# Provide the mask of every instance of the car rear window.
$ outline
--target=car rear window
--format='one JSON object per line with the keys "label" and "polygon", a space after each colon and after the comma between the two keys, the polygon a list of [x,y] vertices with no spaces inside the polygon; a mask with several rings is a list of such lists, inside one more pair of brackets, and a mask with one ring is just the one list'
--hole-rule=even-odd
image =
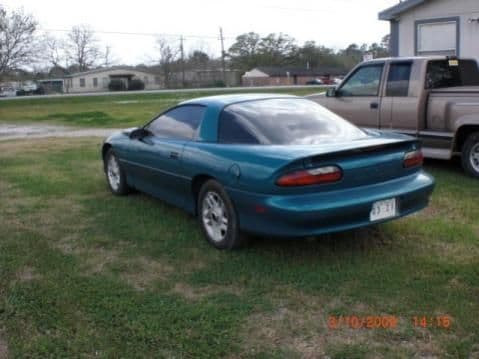
{"label": "car rear window", "polygon": [[355,126],[311,100],[289,98],[291,99],[277,99],[257,100],[234,104],[226,107],[222,112],[219,125],[218,142],[236,144],[253,144],[274,145],[319,144],[338,139],[350,140],[365,137],[365,133]]}
{"label": "car rear window", "polygon": [[473,60],[433,60],[428,63],[426,77],[426,89],[435,89],[451,87],[468,86],[479,86],[479,71],[477,62]]}

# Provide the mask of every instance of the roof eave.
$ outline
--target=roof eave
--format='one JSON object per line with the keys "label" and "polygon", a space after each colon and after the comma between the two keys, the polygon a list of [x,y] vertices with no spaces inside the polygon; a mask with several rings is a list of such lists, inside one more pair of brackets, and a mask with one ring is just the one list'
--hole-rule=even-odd
{"label": "roof eave", "polygon": [[401,14],[419,5],[423,4],[426,0],[406,0],[379,13],[378,15],[378,19],[381,20],[389,21],[394,20]]}

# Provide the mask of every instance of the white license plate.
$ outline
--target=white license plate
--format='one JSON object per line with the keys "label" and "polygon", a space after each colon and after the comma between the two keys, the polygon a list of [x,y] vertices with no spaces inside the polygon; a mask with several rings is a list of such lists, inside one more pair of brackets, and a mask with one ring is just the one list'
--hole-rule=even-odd
{"label": "white license plate", "polygon": [[389,218],[395,217],[397,214],[397,202],[395,197],[391,199],[384,200],[373,203],[372,208],[370,214],[370,221],[376,221]]}

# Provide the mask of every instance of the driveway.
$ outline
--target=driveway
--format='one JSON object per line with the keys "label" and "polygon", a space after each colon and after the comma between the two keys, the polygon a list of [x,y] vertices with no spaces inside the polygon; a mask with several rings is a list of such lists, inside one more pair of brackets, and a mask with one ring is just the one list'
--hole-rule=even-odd
{"label": "driveway", "polygon": [[17,139],[41,138],[52,137],[107,137],[112,133],[120,129],[109,128],[107,129],[91,128],[80,128],[54,125],[32,124],[16,124],[0,123],[0,141],[4,140]]}

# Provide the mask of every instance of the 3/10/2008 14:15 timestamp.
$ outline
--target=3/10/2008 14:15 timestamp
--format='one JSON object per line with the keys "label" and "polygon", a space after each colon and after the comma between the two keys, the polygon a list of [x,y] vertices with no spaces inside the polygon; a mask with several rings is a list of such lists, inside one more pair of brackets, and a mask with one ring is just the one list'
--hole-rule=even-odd
{"label": "3/10/2008 14:15 timestamp", "polygon": [[[384,315],[371,315],[367,316],[355,315],[330,315],[328,319],[328,328],[331,329],[347,328],[356,329],[396,329],[400,321],[398,316]],[[452,323],[452,318],[448,315],[429,316],[423,315],[411,316],[409,321],[413,327],[420,328],[434,328],[447,329],[451,327]]]}

